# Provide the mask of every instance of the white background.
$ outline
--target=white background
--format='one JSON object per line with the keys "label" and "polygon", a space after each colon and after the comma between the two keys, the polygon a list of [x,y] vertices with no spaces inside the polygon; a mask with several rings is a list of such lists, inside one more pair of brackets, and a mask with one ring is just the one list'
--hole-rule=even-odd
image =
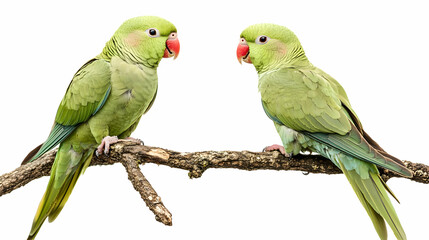
{"label": "white background", "polygon": [[[124,20],[141,15],[158,15],[176,24],[181,44],[180,57],[175,61],[163,59],[159,67],[159,91],[154,106],[143,118],[133,136],[143,139],[146,144],[181,151],[226,150],[244,150],[259,151],[267,145],[281,142],[272,124],[263,112],[257,87],[257,74],[252,65],[237,63],[235,52],[241,31],[251,24],[267,22],[288,26],[299,38],[311,62],[337,79],[344,87],[367,132],[392,154],[402,159],[429,164],[427,153],[428,139],[428,67],[429,44],[427,7],[424,1],[361,1],[354,3],[326,1],[217,1],[212,2],[146,1],[75,1],[67,3],[38,1],[5,1],[0,4],[0,70],[0,122],[0,175],[17,168],[27,153],[47,137],[59,103],[73,75],[80,66],[100,52],[106,42]],[[210,169],[199,179],[189,179],[186,171],[148,164],[141,168],[173,215],[173,227],[167,227],[156,221],[128,180],[122,164],[112,166],[90,167],[80,179],[65,208],[54,223],[45,222],[36,239],[302,239],[379,239],[369,218],[343,175],[304,175],[300,172],[268,171],[252,171]],[[44,177],[0,198],[0,239],[26,239],[37,207],[49,179]],[[388,183],[402,204],[394,204],[409,239],[428,239],[429,186],[402,179],[392,179]]]}

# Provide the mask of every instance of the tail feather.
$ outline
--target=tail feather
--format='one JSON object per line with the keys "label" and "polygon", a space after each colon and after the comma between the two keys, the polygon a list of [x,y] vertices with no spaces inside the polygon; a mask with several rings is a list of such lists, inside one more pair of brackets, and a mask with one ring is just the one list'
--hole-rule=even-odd
{"label": "tail feather", "polygon": [[28,240],[34,240],[38,233],[40,229],[40,226],[37,230],[36,228],[36,231],[32,234],[29,235],[27,239]]}
{"label": "tail feather", "polygon": [[381,154],[386,157],[392,160],[401,165],[404,165],[404,162],[401,160],[388,153],[374,140],[362,129],[363,135],[363,136],[367,142]]}
{"label": "tail feather", "polygon": [[399,203],[400,203],[399,199],[397,198],[393,192],[384,181],[379,174],[378,177],[383,185],[383,186],[395,200]]}
{"label": "tail feather", "polygon": [[59,214],[63,208],[69,197],[79,177],[84,171],[84,170],[88,165],[84,163],[91,161],[92,153],[79,167],[71,179],[64,191],[59,194],[58,196],[62,196],[62,198],[53,205],[51,209],[49,214],[48,219],[49,222],[53,222]]}
{"label": "tail feather", "polygon": [[69,126],[63,125],[56,123],[54,123],[54,125],[47,140],[43,143],[31,151],[25,158],[21,164],[22,165],[26,164],[38,158],[55,147],[56,146],[61,143],[76,129],[78,125],[73,125]]}
{"label": "tail feather", "polygon": [[[40,203],[34,219],[32,227],[29,235],[28,240],[34,239],[39,231],[44,221],[48,218],[50,222],[54,221],[61,211],[68,199],[79,177],[88,165],[87,162],[91,160],[92,154],[92,149],[80,154],[69,154],[69,152],[62,150],[61,144],[52,168],[49,183]],[[67,174],[67,176],[60,176],[60,174]],[[79,159],[71,159],[77,157]]]}
{"label": "tail feather", "polygon": [[370,180],[373,184],[366,184],[367,188],[370,188],[375,194],[373,192],[375,205],[378,205],[377,208],[381,213],[384,217],[387,222],[392,229],[395,235],[399,239],[406,239],[405,233],[401,225],[398,217],[389,199],[386,191],[382,183],[380,178],[374,174],[370,174]]}
{"label": "tail feather", "polygon": [[354,170],[347,169],[340,160],[339,162],[342,170],[346,176],[353,188],[360,201],[366,210],[371,219],[376,230],[380,238],[384,240],[387,239],[387,232],[384,220],[386,221],[398,239],[402,240],[406,240],[406,236],[398,217],[388,196],[387,191],[392,192],[387,188],[386,190],[385,184],[379,176],[378,172],[374,164],[363,162],[361,163],[368,165],[368,177],[364,178]]}
{"label": "tail feather", "polygon": [[42,147],[43,143],[41,144],[35,148],[30,152],[27,155],[22,162],[21,165],[25,165],[26,163],[30,162],[30,161],[37,153],[40,149]]}
{"label": "tail feather", "polygon": [[380,239],[384,240],[387,239],[387,231],[386,227],[385,222],[382,216],[375,211],[365,197],[369,193],[364,193],[360,190],[362,186],[359,186],[359,182],[353,181],[353,180],[348,171],[344,171],[345,174],[356,194],[361,203],[367,212],[369,216],[373,223],[374,227],[380,238]]}

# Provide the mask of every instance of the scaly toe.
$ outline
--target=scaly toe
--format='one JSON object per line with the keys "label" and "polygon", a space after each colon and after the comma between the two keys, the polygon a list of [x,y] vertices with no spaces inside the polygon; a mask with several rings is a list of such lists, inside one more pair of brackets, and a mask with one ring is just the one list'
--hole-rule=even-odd
{"label": "scaly toe", "polygon": [[[100,155],[102,151],[105,155],[108,156],[110,148],[110,145],[118,142],[118,137],[116,136],[108,136],[104,137],[100,145],[98,146],[97,151]],[[104,152],[103,150],[104,147]]]}
{"label": "scaly toe", "polygon": [[285,157],[291,157],[291,155],[287,153],[286,152],[284,147],[280,145],[276,144],[273,145],[269,146],[268,146],[263,149],[264,152],[273,151],[277,150],[281,152]]}

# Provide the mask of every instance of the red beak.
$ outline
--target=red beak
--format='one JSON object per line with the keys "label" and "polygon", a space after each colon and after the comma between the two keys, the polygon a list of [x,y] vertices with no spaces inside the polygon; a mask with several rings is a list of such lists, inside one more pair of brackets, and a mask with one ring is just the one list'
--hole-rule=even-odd
{"label": "red beak", "polygon": [[242,60],[247,63],[251,63],[251,62],[249,54],[249,47],[247,44],[246,40],[243,37],[242,39],[241,37],[240,42],[237,48],[237,58],[241,65],[242,61]]}
{"label": "red beak", "polygon": [[163,57],[166,58],[168,58],[174,56],[174,59],[176,59],[180,51],[180,45],[179,41],[177,37],[177,33],[174,32],[170,34],[166,42],[166,49],[165,49]]}

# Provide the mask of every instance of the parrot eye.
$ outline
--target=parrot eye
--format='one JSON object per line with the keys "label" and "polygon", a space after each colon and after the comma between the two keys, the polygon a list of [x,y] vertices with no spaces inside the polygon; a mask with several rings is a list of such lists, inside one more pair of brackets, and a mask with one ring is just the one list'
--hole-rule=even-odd
{"label": "parrot eye", "polygon": [[268,42],[270,38],[268,36],[262,35],[258,37],[255,41],[255,43],[262,45]]}
{"label": "parrot eye", "polygon": [[159,31],[155,28],[149,28],[151,29],[147,29],[145,32],[149,35],[148,36],[153,38],[157,37],[161,36],[160,35]]}
{"label": "parrot eye", "polygon": [[177,33],[176,32],[172,32],[172,34],[171,32],[168,38],[171,39],[176,39],[177,37]]}

